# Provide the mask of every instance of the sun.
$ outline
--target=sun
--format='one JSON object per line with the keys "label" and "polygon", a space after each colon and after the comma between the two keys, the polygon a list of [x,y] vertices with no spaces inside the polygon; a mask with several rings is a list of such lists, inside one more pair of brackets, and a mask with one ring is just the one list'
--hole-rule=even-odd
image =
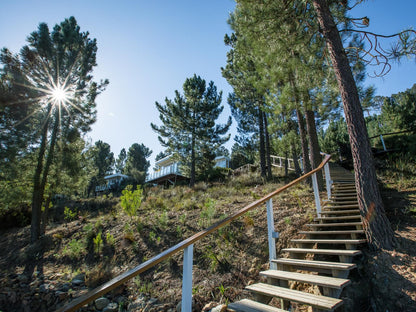
{"label": "sun", "polygon": [[50,88],[50,89],[48,93],[50,98],[50,100],[54,105],[59,104],[59,105],[67,103],[69,100],[70,99],[69,90],[62,85],[58,84]]}

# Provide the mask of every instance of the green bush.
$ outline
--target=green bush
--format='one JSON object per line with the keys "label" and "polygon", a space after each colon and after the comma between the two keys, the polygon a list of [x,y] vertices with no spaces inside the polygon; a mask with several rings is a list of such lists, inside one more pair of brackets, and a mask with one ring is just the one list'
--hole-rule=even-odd
{"label": "green bush", "polygon": [[139,185],[136,190],[133,190],[133,186],[129,185],[122,191],[122,195],[120,198],[120,204],[124,211],[131,217],[137,215],[137,212],[141,205],[143,197],[143,191]]}
{"label": "green bush", "polygon": [[84,240],[82,240],[72,239],[68,244],[68,245],[64,247],[63,252],[62,252],[64,256],[67,256],[73,260],[79,259],[84,253],[85,251],[85,245]]}

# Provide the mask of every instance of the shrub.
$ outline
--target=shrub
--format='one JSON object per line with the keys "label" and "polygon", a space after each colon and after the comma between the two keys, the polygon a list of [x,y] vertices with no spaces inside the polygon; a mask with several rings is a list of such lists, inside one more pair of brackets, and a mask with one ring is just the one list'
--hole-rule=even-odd
{"label": "shrub", "polygon": [[120,204],[124,211],[131,217],[136,216],[137,212],[141,205],[143,197],[143,190],[138,185],[136,190],[133,190],[133,186],[129,185],[122,191],[122,195],[120,198]]}
{"label": "shrub", "polygon": [[85,249],[85,245],[83,240],[72,239],[68,244],[68,245],[64,247],[63,251],[63,255],[66,256],[67,256],[73,260],[79,259],[84,253]]}
{"label": "shrub", "polygon": [[67,221],[71,221],[75,219],[77,215],[77,212],[75,208],[73,212],[70,208],[65,206],[64,211],[64,219]]}

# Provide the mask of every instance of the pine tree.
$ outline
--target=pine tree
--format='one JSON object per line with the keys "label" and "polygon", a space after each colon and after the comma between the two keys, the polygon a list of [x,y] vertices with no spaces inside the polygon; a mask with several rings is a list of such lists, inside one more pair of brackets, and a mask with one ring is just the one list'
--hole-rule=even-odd
{"label": "pine tree", "polygon": [[194,75],[193,77],[186,80],[183,86],[183,96],[176,90],[174,100],[165,99],[165,105],[156,102],[156,107],[160,113],[161,127],[151,123],[152,129],[159,134],[159,140],[163,146],[168,148],[189,171],[190,177],[190,186],[193,187],[196,180],[197,167],[202,168],[212,167],[212,162],[215,157],[215,150],[229,140],[229,135],[224,136],[228,131],[231,124],[231,116],[225,125],[216,125],[216,121],[223,110],[223,106],[221,106],[222,92],[218,93],[216,87],[212,81],[206,87],[206,82],[201,77]]}
{"label": "pine tree", "polygon": [[[30,34],[27,40],[29,44],[22,48],[19,55],[14,55],[4,48],[1,53],[1,61],[4,65],[3,71],[6,75],[11,72],[13,76],[21,78],[11,84],[13,94],[19,94],[16,86],[24,87],[32,93],[34,97],[30,97],[31,110],[36,115],[37,125],[36,130],[32,132],[38,152],[33,181],[31,236],[31,241],[35,242],[39,237],[40,233],[41,213],[49,173],[54,160],[57,143],[63,134],[60,127],[63,124],[70,124],[81,133],[89,132],[91,124],[96,120],[95,98],[107,85],[108,81],[97,83],[93,81],[91,73],[96,63],[96,54],[97,48],[95,39],[90,39],[88,32],[81,32],[74,17],[70,17],[54,27],[51,34],[46,23],[41,23],[36,31]],[[33,143],[27,142],[28,146]]]}

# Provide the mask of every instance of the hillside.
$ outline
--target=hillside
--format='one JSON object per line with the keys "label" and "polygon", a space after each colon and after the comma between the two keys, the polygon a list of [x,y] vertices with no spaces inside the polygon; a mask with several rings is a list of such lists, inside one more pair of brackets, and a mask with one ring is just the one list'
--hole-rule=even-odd
{"label": "hillside", "polygon": [[[46,234],[36,246],[29,246],[29,227],[1,231],[0,247],[2,251],[0,258],[0,311],[53,311],[59,306],[73,298],[152,257],[189,236],[284,184],[278,180],[266,184],[256,175],[244,175],[223,183],[208,184],[200,183],[193,189],[183,186],[168,189],[150,188],[145,191],[146,197],[136,218],[127,216],[118,205],[119,198],[102,198],[56,203],[55,219],[46,230]],[[383,191],[388,213],[397,235],[396,250],[377,253],[366,251],[366,257],[359,259],[359,268],[352,276],[354,287],[349,287],[343,296],[347,309],[378,311],[380,307],[386,307],[390,311],[411,311],[415,309],[416,291],[416,225],[415,218],[416,183],[411,179],[398,179],[386,174],[383,178]],[[268,266],[267,227],[264,207],[255,210],[194,246],[194,311],[201,311],[206,304],[231,302],[242,296],[245,286],[259,279],[258,272]],[[107,297],[117,311],[175,311],[181,295],[182,254],[178,254],[120,288],[110,293]],[[275,225],[280,235],[277,245],[277,252],[288,245],[288,240],[296,236],[298,231],[313,218],[314,211],[312,191],[306,185],[299,185],[274,199]],[[92,306],[86,310],[95,310]],[[294,309],[303,310],[301,306]]]}

